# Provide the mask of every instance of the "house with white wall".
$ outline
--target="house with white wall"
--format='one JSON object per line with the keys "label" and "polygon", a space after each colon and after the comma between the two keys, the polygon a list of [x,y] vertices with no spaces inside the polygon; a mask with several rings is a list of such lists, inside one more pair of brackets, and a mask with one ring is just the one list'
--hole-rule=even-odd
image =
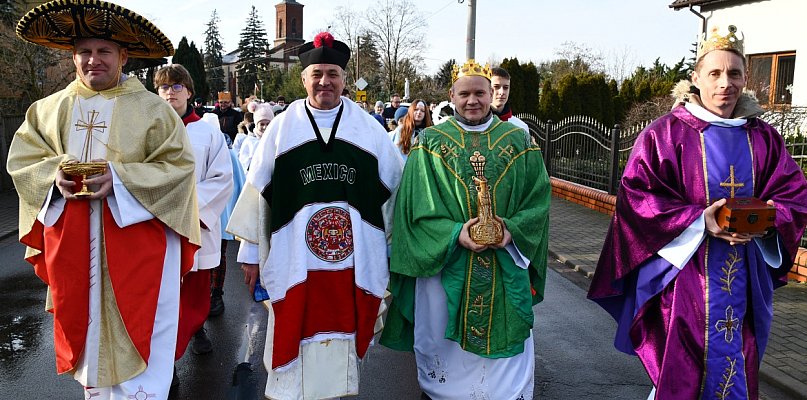
{"label": "house with white wall", "polygon": [[707,32],[715,25],[724,29],[729,25],[735,25],[744,37],[744,43],[749,69],[748,89],[753,90],[762,105],[769,109],[787,105],[798,106],[807,106],[807,0],[675,0],[668,6],[680,12],[692,12],[693,25],[698,33]]}

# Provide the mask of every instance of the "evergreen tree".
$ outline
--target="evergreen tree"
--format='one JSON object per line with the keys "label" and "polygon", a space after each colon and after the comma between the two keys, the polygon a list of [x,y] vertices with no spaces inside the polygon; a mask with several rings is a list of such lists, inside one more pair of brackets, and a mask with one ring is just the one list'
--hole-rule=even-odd
{"label": "evergreen tree", "polygon": [[359,53],[358,57],[359,69],[359,77],[364,78],[368,83],[366,90],[368,99],[372,99],[379,98],[382,93],[382,81],[383,77],[381,69],[380,54],[370,34],[365,33],[359,37]]}
{"label": "evergreen tree", "polygon": [[175,50],[175,53],[172,59],[172,63],[181,65],[187,69],[193,81],[194,90],[192,99],[198,97],[204,98],[209,92],[206,77],[203,59],[199,51],[192,41],[189,46],[187,38],[183,36]]}
{"label": "evergreen tree", "polygon": [[506,58],[501,62],[500,67],[508,71],[510,75],[510,93],[508,101],[514,113],[523,113],[521,112],[536,114],[539,112],[540,90],[541,79],[537,67],[531,62],[527,64],[521,64],[517,58],[509,59]]}
{"label": "evergreen tree", "polygon": [[544,80],[539,102],[539,115],[542,120],[547,121],[552,120],[550,121],[557,122],[562,118],[560,112],[560,99],[558,93],[553,89],[551,80]]}
{"label": "evergreen tree", "polygon": [[438,71],[434,77],[436,83],[447,91],[451,87],[452,83],[452,69],[456,63],[456,59],[451,59],[442,64]]}
{"label": "evergreen tree", "polygon": [[238,93],[240,97],[245,98],[255,93],[255,88],[258,82],[259,74],[263,73],[266,69],[265,62],[266,53],[269,47],[266,30],[263,28],[263,24],[258,15],[257,8],[253,6],[243,31],[241,32],[239,46],[239,65],[237,69]]}
{"label": "evergreen tree", "polygon": [[560,100],[560,117],[563,118],[574,115],[582,114],[581,97],[578,86],[578,79],[576,75],[572,74],[568,74],[559,81],[558,93]]}
{"label": "evergreen tree", "polygon": [[307,93],[300,78],[302,71],[301,65],[295,64],[289,68],[289,70],[283,73],[284,77],[282,82],[278,90],[277,94],[285,97],[287,104],[296,99],[301,99],[306,97]]}
{"label": "evergreen tree", "polygon": [[172,63],[178,64],[182,65],[187,68],[191,58],[190,46],[186,37],[184,35],[175,49],[174,54],[172,58]]}
{"label": "evergreen tree", "polygon": [[[285,79],[287,79],[287,75],[283,69],[278,67],[271,67],[259,74],[259,78],[263,83],[262,93],[265,99],[273,100],[279,94],[281,86],[284,84]],[[297,79],[299,79],[298,75]]]}
{"label": "evergreen tree", "polygon": [[222,55],[223,47],[218,27],[220,20],[215,9],[214,9],[210,20],[207,24],[204,50],[204,67],[206,71],[206,77],[208,90],[204,92],[197,90],[197,97],[201,97],[206,101],[216,97],[218,92],[223,91],[225,87],[225,79],[222,66]]}
{"label": "evergreen tree", "polygon": [[582,74],[578,81],[578,89],[580,108],[580,114],[589,116],[599,121],[603,121],[603,102],[601,89],[607,88],[602,74]]}
{"label": "evergreen tree", "polygon": [[191,42],[190,47],[188,63],[183,65],[189,72],[194,83],[194,92],[191,101],[195,98],[202,98],[204,101],[204,94],[209,93],[209,88],[207,82],[206,72],[205,71],[203,58],[200,52],[196,47],[194,42]]}
{"label": "evergreen tree", "polygon": [[514,110],[525,110],[524,92],[523,90],[524,78],[521,70],[521,66],[517,58],[510,59],[506,58],[501,61],[500,67],[508,71],[510,75],[510,88],[511,88],[508,101],[511,106]]}
{"label": "evergreen tree", "polygon": [[[537,66],[531,62],[530,63],[521,65],[523,77],[522,86],[517,88],[517,91],[523,91],[523,99],[524,103],[520,107],[516,108],[514,112],[519,113],[523,112],[533,114],[537,114],[539,109],[540,91],[541,78],[539,74]],[[511,93],[514,87],[511,84]]]}

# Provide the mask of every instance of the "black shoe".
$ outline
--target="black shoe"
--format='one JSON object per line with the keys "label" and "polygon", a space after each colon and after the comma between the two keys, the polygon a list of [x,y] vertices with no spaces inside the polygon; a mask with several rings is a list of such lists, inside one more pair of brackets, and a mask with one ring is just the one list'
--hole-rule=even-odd
{"label": "black shoe", "polygon": [[191,347],[193,353],[198,355],[210,353],[212,351],[213,347],[211,340],[207,336],[205,327],[201,329],[195,333],[193,339]]}
{"label": "black shoe", "polygon": [[225,306],[224,305],[222,296],[222,292],[219,288],[218,290],[214,289],[211,294],[211,300],[209,313],[209,317],[217,316],[221,315],[224,311]]}

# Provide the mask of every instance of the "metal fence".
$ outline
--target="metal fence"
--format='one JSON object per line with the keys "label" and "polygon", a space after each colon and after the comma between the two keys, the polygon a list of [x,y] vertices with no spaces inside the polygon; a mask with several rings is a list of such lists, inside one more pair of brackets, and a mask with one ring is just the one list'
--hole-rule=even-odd
{"label": "metal fence", "polygon": [[[547,170],[550,176],[562,179],[612,194],[616,194],[623,171],[635,141],[639,134],[650,121],[633,127],[623,128],[618,125],[608,127],[590,117],[582,116],[570,116],[556,123],[549,121],[540,121],[532,114],[520,114],[516,116],[521,119],[529,126],[531,136],[541,145]],[[766,113],[763,117],[783,134],[788,151],[807,176],[807,119],[807,108],[800,108],[793,114],[784,114],[777,112]],[[801,241],[801,247],[807,247],[807,232]]]}
{"label": "metal fence", "polygon": [[592,118],[584,116],[570,116],[556,123],[549,121],[541,121],[531,114],[517,115],[530,127],[530,133],[540,145],[543,151],[545,164],[549,175],[596,189],[615,194],[625,165],[636,138],[646,124],[642,124],[624,129],[617,125],[609,127]]}

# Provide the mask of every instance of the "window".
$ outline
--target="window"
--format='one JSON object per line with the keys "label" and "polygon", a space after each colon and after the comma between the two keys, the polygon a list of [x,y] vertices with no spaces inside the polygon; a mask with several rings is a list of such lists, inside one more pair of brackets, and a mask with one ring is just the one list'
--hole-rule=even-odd
{"label": "window", "polygon": [[291,37],[296,37],[297,30],[296,23],[296,18],[293,18],[291,24]]}
{"label": "window", "polygon": [[780,53],[749,55],[748,58],[749,76],[748,81],[748,88],[754,91],[761,105],[765,107],[769,107],[778,105],[791,104],[792,98],[791,90],[794,78],[796,52],[784,52]]}
{"label": "window", "polygon": [[281,19],[280,18],[277,26],[278,28],[278,33],[277,37],[280,38],[284,37],[283,36],[283,20]]}

